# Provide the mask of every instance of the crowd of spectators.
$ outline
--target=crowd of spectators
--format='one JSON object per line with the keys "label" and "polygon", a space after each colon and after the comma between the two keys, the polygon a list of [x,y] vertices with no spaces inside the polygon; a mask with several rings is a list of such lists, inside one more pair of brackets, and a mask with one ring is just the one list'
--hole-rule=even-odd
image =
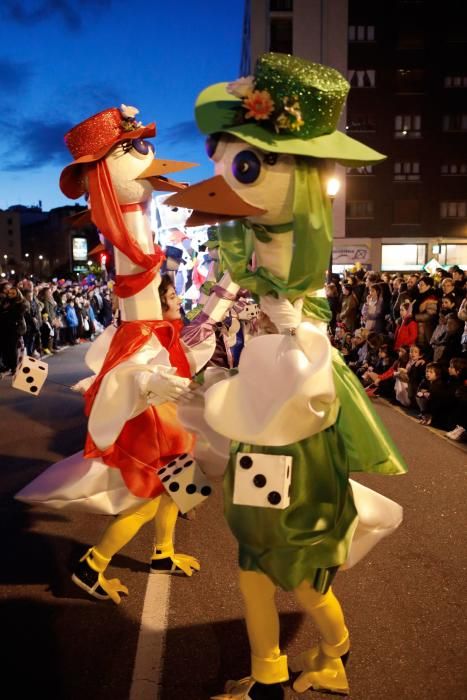
{"label": "crowd of spectators", "polygon": [[44,282],[34,283],[30,280],[25,279],[17,283],[5,282],[0,285],[0,372],[4,375],[14,373],[23,353],[35,358],[51,355],[69,346],[90,341],[112,322],[114,313],[111,290],[107,285],[98,283],[92,286],[69,283]]}
{"label": "crowd of spectators", "polygon": [[356,373],[369,396],[385,398],[417,416],[420,423],[444,430],[448,439],[467,442],[467,293],[465,273],[456,265],[446,271],[440,267],[432,277],[425,273],[404,276],[358,270],[353,274],[346,274],[342,280],[336,278],[326,286],[332,314],[329,331],[332,344],[341,351],[349,367]]}
{"label": "crowd of spectators", "polygon": [[[446,271],[440,267],[433,278],[426,273],[400,274],[392,275],[359,269],[342,277],[336,276],[325,287],[332,315],[329,327],[330,340],[359,378],[369,396],[380,396],[400,405],[418,416],[420,423],[445,430],[448,439],[467,442],[467,293],[465,273],[457,265]],[[0,286],[0,373],[13,375],[23,353],[36,358],[55,353],[68,346],[91,341],[116,318],[117,313],[110,286],[105,283],[85,284],[46,282],[35,284],[26,279],[16,284],[7,281]]]}

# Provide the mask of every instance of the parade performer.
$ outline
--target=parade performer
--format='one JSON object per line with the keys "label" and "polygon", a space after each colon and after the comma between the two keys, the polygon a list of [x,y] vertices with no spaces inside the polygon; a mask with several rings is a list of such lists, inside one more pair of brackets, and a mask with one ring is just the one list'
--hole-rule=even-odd
{"label": "parade performer", "polygon": [[[402,474],[406,467],[356,379],[329,342],[325,327],[331,315],[322,290],[332,248],[332,211],[325,185],[329,160],[352,168],[381,161],[384,156],[335,129],[350,85],[336,70],[291,56],[270,53],[259,57],[254,76],[212,86],[201,92],[196,104],[196,121],[207,137],[208,154],[214,162],[216,176],[168,198],[167,204],[194,209],[187,225],[229,221],[218,228],[222,258],[234,281],[256,295],[277,332],[251,339],[242,351],[237,374],[208,384],[198,427],[194,418],[195,400],[187,404],[190,426],[198,431],[205,450],[206,441],[230,443],[230,457],[224,479],[225,515],[239,543],[240,587],[243,596],[251,656],[251,677],[228,684],[221,699],[282,700],[290,669],[299,673],[292,686],[299,693],[311,688],[347,694],[348,682],[345,667],[351,645],[341,606],[330,586],[340,566],[352,564],[379,539],[377,519],[368,525],[369,545],[356,537],[373,497],[383,499],[391,512],[401,512],[400,506],[348,479],[351,471]],[[279,619],[274,597],[277,586],[292,592],[319,629],[321,642],[288,662],[279,645]],[[363,550],[352,558],[352,548],[358,545]],[[401,521],[397,516],[387,532]]]}
{"label": "parade performer", "polygon": [[110,326],[92,345],[86,356],[86,363],[95,374],[79,385],[85,397],[88,431],[84,451],[53,465],[15,496],[20,500],[55,507],[121,515],[109,525],[100,542],[85,553],[73,574],[72,580],[93,597],[120,602],[120,595],[129,591],[118,579],[108,580],[104,574],[113,556],[152,518],[156,524],[156,538],[150,571],[191,574],[200,567],[193,557],[174,552],[173,537],[178,508],[166,494],[157,471],[179,455],[190,452],[194,438],[177,422],[174,402],[188,388],[193,369],[179,339],[180,326],[179,305],[167,301],[167,293],[175,294],[174,288],[165,288],[161,300],[159,293],[161,278],[159,270],[164,257],[159,247],[154,245],[148,208],[153,190],[178,191],[184,186],[166,178],[166,173],[184,169],[194,164],[155,158],[152,144],[145,139],[155,136],[155,123],[144,126],[136,120],[137,108],[123,106],[102,111],[73,127],[64,138],[75,160],[61,173],[60,186],[64,194],[75,199],[88,192],[91,219],[105,239],[113,244],[116,270],[115,292],[119,298],[120,326]]}

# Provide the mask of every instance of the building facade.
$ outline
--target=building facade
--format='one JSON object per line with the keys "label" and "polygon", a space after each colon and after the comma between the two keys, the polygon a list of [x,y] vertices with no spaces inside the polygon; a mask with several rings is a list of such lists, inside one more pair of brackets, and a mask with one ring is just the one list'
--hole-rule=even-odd
{"label": "building facade", "polygon": [[[89,269],[88,262],[90,252],[99,242],[97,231],[92,224],[84,223],[76,227],[73,223],[73,219],[87,211],[86,207],[76,204],[55,208],[49,211],[43,211],[41,206],[28,207],[21,205],[14,205],[5,212],[0,212],[0,227],[3,215],[7,220],[9,216],[17,223],[19,247],[14,269],[17,275],[25,275],[40,278],[49,278],[55,276],[68,276],[74,272],[86,273]],[[11,274],[11,268],[7,271]]]}
{"label": "building facade", "polygon": [[6,277],[11,276],[12,272],[16,270],[21,261],[22,256],[21,245],[21,227],[20,216],[16,211],[0,211],[0,273],[2,277]]}
{"label": "building facade", "polygon": [[388,156],[385,162],[376,166],[344,171],[341,167],[336,174],[343,184],[334,202],[335,225],[334,270],[359,262],[373,268],[394,271],[421,270],[432,258],[445,266],[458,264],[467,269],[467,39],[465,2],[445,0],[442,13],[436,4],[420,0],[246,0],[241,68],[250,70],[259,54],[269,50],[289,53],[335,67],[348,78],[351,88],[340,129]]}

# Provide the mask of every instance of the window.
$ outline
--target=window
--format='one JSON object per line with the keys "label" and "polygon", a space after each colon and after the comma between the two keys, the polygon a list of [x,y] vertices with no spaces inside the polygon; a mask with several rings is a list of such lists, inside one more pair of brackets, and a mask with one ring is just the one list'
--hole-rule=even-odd
{"label": "window", "polygon": [[462,75],[456,75],[454,76],[445,76],[444,81],[444,87],[449,88],[467,88],[467,75],[460,76]]}
{"label": "window", "polygon": [[457,264],[464,269],[467,269],[467,244],[440,244],[439,260],[440,264],[448,266]]}
{"label": "window", "polygon": [[8,229],[8,234],[9,236],[13,236],[14,233],[12,229]]}
{"label": "window", "polygon": [[420,166],[419,162],[410,162],[405,161],[401,162],[394,162],[394,181],[420,181]]}
{"label": "window", "polygon": [[348,79],[352,87],[367,88],[375,87],[375,70],[371,69],[372,70],[350,70],[348,74]]}
{"label": "window", "polygon": [[293,12],[293,0],[270,0],[270,11],[272,12],[277,11],[281,12],[282,11]]}
{"label": "window", "polygon": [[453,202],[441,202],[440,207],[440,214],[441,218],[467,218],[467,201],[455,201]]}
{"label": "window", "polygon": [[12,225],[13,221],[12,218],[8,218],[7,220],[7,224],[10,225]]}
{"label": "window", "polygon": [[356,114],[348,118],[348,122],[346,128],[346,130],[361,132],[369,131],[371,132],[376,130],[376,122],[375,118],[373,114]]}
{"label": "window", "polygon": [[419,93],[424,91],[424,71],[420,69],[401,69],[396,70],[396,91],[402,93]]}
{"label": "window", "polygon": [[350,42],[371,42],[375,40],[375,27],[372,25],[367,26],[359,25],[349,25],[348,37]]}
{"label": "window", "polygon": [[346,217],[350,219],[373,219],[373,201],[369,200],[355,200],[353,201],[348,201],[346,204]]}
{"label": "window", "polygon": [[443,116],[443,131],[467,131],[467,114],[449,114]]}
{"label": "window", "polygon": [[418,49],[423,48],[423,36],[420,31],[415,28],[403,28],[400,32],[398,37],[397,44],[397,48],[405,50]]}
{"label": "window", "polygon": [[394,205],[394,225],[408,224],[411,225],[418,224],[420,219],[420,203],[418,199],[404,199],[402,200],[395,200]]}
{"label": "window", "polygon": [[467,175],[467,163],[445,163],[441,165],[441,175],[446,176],[463,176]]}
{"label": "window", "polygon": [[421,115],[397,115],[395,118],[395,138],[421,138]]}
{"label": "window", "polygon": [[382,244],[382,256],[381,271],[395,270],[399,271],[412,270],[421,270],[426,261],[426,244]]}
{"label": "window", "polygon": [[270,24],[270,46],[268,50],[281,53],[291,54],[293,50],[293,31],[292,20],[291,18],[277,17],[272,17]]}
{"label": "window", "polygon": [[373,175],[374,171],[373,170],[373,166],[371,165],[366,165],[356,168],[347,168],[346,173],[351,176],[369,175]]}

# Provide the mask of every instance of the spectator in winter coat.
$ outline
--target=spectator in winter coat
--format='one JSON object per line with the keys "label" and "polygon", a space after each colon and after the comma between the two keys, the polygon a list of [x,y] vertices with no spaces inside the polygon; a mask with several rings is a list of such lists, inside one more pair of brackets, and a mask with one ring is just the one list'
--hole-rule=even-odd
{"label": "spectator in winter coat", "polygon": [[48,313],[44,311],[42,313],[42,323],[40,329],[41,341],[43,352],[48,355],[51,355],[53,351],[53,347],[54,329],[52,325],[49,320]]}
{"label": "spectator in winter coat", "polygon": [[419,296],[414,302],[412,308],[413,315],[418,324],[418,345],[426,351],[430,350],[429,344],[432,334],[437,323],[438,307],[438,300],[435,292],[433,288],[433,280],[429,277],[425,277],[420,279],[418,284]]}
{"label": "spectator in winter coat", "polygon": [[73,300],[69,300],[65,308],[65,315],[67,327],[67,335],[68,343],[72,345],[79,342],[77,338],[78,318]]}
{"label": "spectator in winter coat", "polygon": [[362,309],[362,324],[366,330],[378,333],[385,331],[385,322],[384,301],[382,293],[382,289],[379,284],[375,284],[370,287],[367,299]]}
{"label": "spectator in winter coat", "polygon": [[411,313],[411,303],[406,301],[401,304],[400,311],[400,318],[396,326],[394,338],[394,349],[397,350],[402,346],[410,346],[416,343],[418,335],[418,325],[414,320]]}
{"label": "spectator in winter coat", "polygon": [[342,298],[340,311],[336,314],[337,322],[344,325],[345,329],[353,333],[357,325],[358,308],[359,306],[358,300],[353,290],[353,284],[342,284]]}

